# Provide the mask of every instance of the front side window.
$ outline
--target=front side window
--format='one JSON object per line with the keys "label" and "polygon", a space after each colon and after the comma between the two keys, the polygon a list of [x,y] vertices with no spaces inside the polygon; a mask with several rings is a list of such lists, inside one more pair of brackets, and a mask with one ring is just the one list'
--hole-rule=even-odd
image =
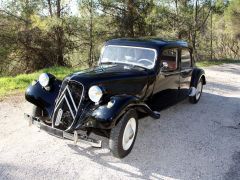
{"label": "front side window", "polygon": [[104,64],[105,63],[116,63],[129,64],[143,67],[148,69],[152,69],[154,67],[156,58],[157,57],[157,53],[155,49],[145,48],[141,47],[123,46],[111,45],[107,45],[103,50],[102,54],[100,58],[100,63]]}
{"label": "front side window", "polygon": [[178,58],[178,50],[176,49],[166,49],[164,50],[163,50],[161,58],[163,64],[165,64],[168,66],[165,69],[165,71],[173,71],[177,69],[178,67],[177,58],[178,60],[177,56]]}
{"label": "front side window", "polygon": [[191,67],[191,55],[188,49],[182,49],[181,54],[181,68],[184,69]]}

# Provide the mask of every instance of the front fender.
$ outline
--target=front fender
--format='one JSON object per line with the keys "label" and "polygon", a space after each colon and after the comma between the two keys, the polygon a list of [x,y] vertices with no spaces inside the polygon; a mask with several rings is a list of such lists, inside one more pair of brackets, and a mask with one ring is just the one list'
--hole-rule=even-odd
{"label": "front fender", "polygon": [[146,104],[142,102],[136,97],[128,95],[118,95],[120,96],[115,96],[111,97],[109,102],[110,102],[114,105],[110,106],[108,104],[100,106],[92,112],[92,113],[84,125],[86,127],[90,127],[106,129],[110,129],[115,126],[120,118],[127,110],[131,108],[135,108],[137,110],[144,112],[148,114],[154,118],[160,118],[159,114],[155,114]]}
{"label": "front fender", "polygon": [[54,109],[55,99],[57,98],[62,82],[59,80],[54,80],[51,85],[51,89],[48,91],[43,88],[38,81],[35,85],[30,85],[27,89],[25,93],[25,99],[29,102],[41,108],[46,111],[49,117],[51,117],[52,114]]}

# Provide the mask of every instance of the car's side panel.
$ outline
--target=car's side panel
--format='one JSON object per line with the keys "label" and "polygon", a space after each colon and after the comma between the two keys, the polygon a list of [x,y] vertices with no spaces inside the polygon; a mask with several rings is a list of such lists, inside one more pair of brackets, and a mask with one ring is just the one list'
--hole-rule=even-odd
{"label": "car's side panel", "polygon": [[[189,95],[189,91],[190,85],[193,69],[192,53],[190,49],[186,48],[182,49],[181,48],[180,64],[181,71],[180,76],[180,89],[181,93],[180,94],[181,96],[185,96]],[[190,66],[188,67],[183,65],[182,60],[182,53],[183,49],[184,51],[189,53],[189,58],[186,59],[190,59]]]}
{"label": "car's side panel", "polygon": [[[177,54],[177,69],[172,71],[164,71],[162,70],[164,69],[160,68],[162,63],[161,56],[162,56],[160,53],[160,57],[159,61],[160,61],[159,67],[160,65],[159,70],[156,76],[155,86],[153,92],[153,102],[151,103],[155,104],[155,102],[162,102],[160,103],[162,107],[169,106],[167,105],[174,103],[172,102],[176,102],[178,96],[180,84],[179,83],[180,70],[179,65],[179,51]],[[164,49],[163,49],[161,53],[165,50],[171,49],[175,49],[178,50],[178,48],[176,47],[169,47]]]}
{"label": "car's side panel", "polygon": [[181,70],[180,75],[180,88],[183,89],[189,89],[191,80],[192,73],[193,69],[191,68],[187,69]]}
{"label": "car's side panel", "polygon": [[[177,74],[173,74],[166,76],[162,74],[163,75],[158,76],[156,81],[153,95],[151,99],[148,103],[153,109],[158,111],[170,105],[175,104],[178,97],[179,90],[179,74],[180,72],[175,73]],[[157,88],[159,89],[156,89]]]}
{"label": "car's side panel", "polygon": [[179,77],[180,71],[178,70],[175,72],[162,72],[157,76],[154,90],[154,94],[156,94],[162,91],[166,90],[170,90],[177,91],[179,87]]}
{"label": "car's side panel", "polygon": [[148,87],[145,93],[145,95],[143,101],[147,101],[149,98],[150,97],[152,96],[154,89],[156,79],[156,75],[154,71],[153,71],[149,73],[148,76]]}
{"label": "car's side panel", "polygon": [[60,87],[62,83],[62,82],[58,80],[54,80],[51,85],[51,89],[50,91],[46,91],[38,82],[34,85],[30,85],[27,89],[25,95],[26,100],[39,107],[46,111],[48,116],[51,117],[52,113],[54,109],[55,99],[57,98]]}

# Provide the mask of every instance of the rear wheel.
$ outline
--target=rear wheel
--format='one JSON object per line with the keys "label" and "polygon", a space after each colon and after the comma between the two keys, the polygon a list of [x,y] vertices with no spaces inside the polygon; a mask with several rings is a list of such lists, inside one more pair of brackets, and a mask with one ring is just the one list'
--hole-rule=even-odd
{"label": "rear wheel", "polygon": [[129,110],[120,120],[118,124],[112,129],[110,135],[109,146],[111,151],[115,157],[122,158],[126,156],[130,153],[132,149],[137,135],[138,127],[138,123],[137,114],[135,110]]}
{"label": "rear wheel", "polygon": [[194,104],[196,104],[200,99],[202,93],[203,85],[203,79],[201,78],[198,82],[197,87],[194,88],[196,88],[196,92],[194,96],[189,97],[189,101]]}

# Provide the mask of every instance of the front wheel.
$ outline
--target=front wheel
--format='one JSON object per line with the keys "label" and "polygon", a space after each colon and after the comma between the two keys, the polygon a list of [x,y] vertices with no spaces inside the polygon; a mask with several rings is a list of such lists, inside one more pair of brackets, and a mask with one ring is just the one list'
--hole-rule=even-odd
{"label": "front wheel", "polygon": [[137,135],[138,127],[138,123],[137,114],[135,110],[131,110],[127,111],[120,120],[118,124],[112,129],[110,135],[109,146],[111,151],[115,157],[122,158],[126,156],[130,153],[132,149]]}

